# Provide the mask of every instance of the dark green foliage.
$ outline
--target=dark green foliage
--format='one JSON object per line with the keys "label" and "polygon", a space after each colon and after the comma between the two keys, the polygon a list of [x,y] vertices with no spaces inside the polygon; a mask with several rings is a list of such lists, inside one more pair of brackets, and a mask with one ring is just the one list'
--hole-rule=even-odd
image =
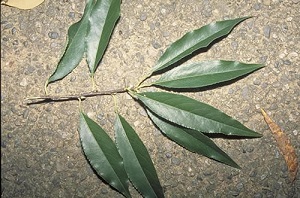
{"label": "dark green foliage", "polygon": [[122,157],[123,157],[125,169],[128,175],[130,180],[140,193],[145,197],[164,197],[163,191],[156,173],[156,171],[146,148],[134,130],[125,119],[121,115],[117,115],[115,126],[116,140],[117,146]]}
{"label": "dark green foliage", "polygon": [[81,113],[80,118],[80,128],[79,130],[82,147],[88,160],[99,176],[103,178],[109,184],[120,192],[127,197],[131,197],[128,188],[128,178],[123,165],[123,161],[114,143],[103,129],[96,123],[86,115],[83,113]]}
{"label": "dark green foliage", "polygon": [[[139,83],[132,88],[127,88],[114,94],[126,91],[132,96],[143,104],[150,118],[165,136],[187,149],[238,169],[240,167],[206,135],[220,133],[227,136],[254,137],[261,137],[261,135],[246,127],[242,124],[219,110],[209,105],[179,94],[164,92],[140,92],[140,88],[150,86]],[[79,132],[83,150],[88,160],[99,176],[115,189],[127,197],[131,196],[128,189],[129,180],[144,197],[164,197],[163,190],[158,178],[156,171],[150,156],[145,146],[135,131],[123,117],[117,114],[115,124],[115,143],[98,124],[83,113],[80,113],[80,127]],[[212,23],[190,32],[170,45],[149,73],[140,83],[161,71],[161,77],[150,85],[170,89],[193,89],[213,85],[241,77],[263,67],[259,64],[247,64],[235,61],[216,60],[180,65],[170,70],[169,67],[196,51],[207,46],[221,37],[228,35],[235,26],[250,17],[243,17],[230,20],[226,20]],[[120,12],[120,0],[87,0],[86,7],[82,19],[78,22],[70,26],[68,33],[68,43],[64,54],[59,62],[55,71],[48,80],[47,84],[63,78],[71,72],[79,63],[85,54],[91,75],[93,76],[103,56],[118,17]]]}

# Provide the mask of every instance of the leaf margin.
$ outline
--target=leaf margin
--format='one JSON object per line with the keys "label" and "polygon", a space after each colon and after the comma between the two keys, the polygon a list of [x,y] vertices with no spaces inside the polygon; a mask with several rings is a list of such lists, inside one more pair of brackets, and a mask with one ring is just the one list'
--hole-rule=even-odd
{"label": "leaf margin", "polygon": [[252,64],[235,61],[221,60],[208,60],[204,61],[196,62],[193,63],[181,65],[166,72],[162,74],[159,79],[152,83],[152,85],[166,88],[175,89],[179,89],[200,88],[233,80],[251,73],[264,67],[264,64]]}
{"label": "leaf margin", "polygon": [[[119,114],[117,114],[115,124],[114,124],[116,140],[116,144],[120,154],[124,161],[124,166],[127,173],[131,182],[140,193],[145,197],[164,197],[163,190],[158,178],[154,165],[148,152],[145,146],[135,131],[125,119]],[[133,164],[133,161],[139,161],[135,164]],[[140,176],[144,176],[143,178]]]}
{"label": "leaf margin", "polygon": [[[120,8],[121,0],[97,0],[94,7],[92,8],[91,13],[88,20],[90,29],[88,29],[86,38],[86,58],[89,68],[91,74],[94,75],[99,64],[103,56],[108,45],[113,31],[115,27],[117,21],[120,16]],[[100,25],[93,25],[93,21],[96,20],[99,24],[99,16],[92,13],[103,12],[103,7],[107,6],[109,2],[109,7],[107,12],[105,18],[104,24]],[[99,40],[96,40],[97,50],[94,50],[95,47],[90,47],[95,43],[95,39],[98,39],[99,36]],[[95,36],[90,34],[91,31],[96,34],[96,33],[100,33]],[[92,56],[94,57],[92,62],[91,57]],[[107,22],[108,19],[113,21]],[[102,27],[100,31],[98,27]],[[100,17],[101,19],[104,17]],[[103,40],[104,37],[104,42]]]}
{"label": "leaf margin", "polygon": [[[213,22],[203,26],[198,29],[190,31],[180,38],[171,44],[160,57],[156,64],[155,65],[152,69],[152,74],[161,70],[165,69],[170,66],[181,60],[183,58],[189,55],[195,51],[206,47],[210,44],[217,39],[227,35],[240,23],[245,20],[250,18],[253,16],[245,16],[247,17],[243,17],[226,20],[218,21]],[[189,48],[189,49],[182,52],[174,57],[170,59],[169,55],[168,54],[175,50],[172,48],[178,48],[177,44],[183,41],[184,41],[184,45],[187,45],[186,40],[192,39],[193,34],[198,34],[203,33],[200,31],[206,31],[208,27],[212,26],[213,29],[217,25],[221,25],[228,22],[233,22],[233,26],[225,28],[224,33],[219,35],[217,35],[210,40],[207,41],[202,43],[201,45],[201,41],[194,45]]]}
{"label": "leaf margin", "polygon": [[[89,24],[87,22],[90,13],[94,5],[94,3],[93,5],[94,0],[87,0],[83,15],[81,19],[77,22],[71,25],[68,30],[67,43],[62,55],[56,67],[55,71],[51,74],[46,83],[46,86],[56,81],[60,80],[64,78],[72,72],[79,64],[82,60],[84,56],[85,52],[85,37],[81,38],[81,34],[86,34],[87,29]],[[73,54],[75,50],[79,53],[79,56],[75,55],[75,59]],[[78,41],[75,37],[80,39],[80,43],[78,43]]]}
{"label": "leaf margin", "polygon": [[[180,94],[176,94],[168,92],[142,92],[140,93],[134,93],[135,95],[142,103],[159,116],[171,122],[175,123],[184,127],[196,130],[205,133],[221,133],[225,135],[234,136],[249,137],[253,138],[257,137],[261,137],[262,135],[248,128],[239,122],[228,115],[212,106]],[[229,124],[222,125],[222,122],[216,121],[210,117],[207,122],[207,118],[198,117],[200,112],[198,111],[201,107],[203,112],[203,106],[206,112],[214,112],[218,116],[224,117],[228,120],[226,120]],[[232,128],[230,122],[232,122],[237,126],[233,127],[239,132],[232,133],[225,130],[221,127]],[[182,102],[189,105],[188,108],[192,109],[198,112],[188,112],[181,106]],[[166,104],[156,100],[165,100],[174,103],[174,99],[182,101],[175,101],[177,106]],[[203,122],[205,124],[210,123],[208,128],[203,128]],[[168,109],[169,113],[172,112],[170,116],[165,110]],[[240,134],[244,132],[249,134]],[[165,107],[164,111],[160,110]],[[207,113],[207,115],[212,116],[211,114]],[[199,109],[195,109],[195,105]],[[153,97],[159,97],[155,99]],[[151,96],[152,98],[148,97]]]}
{"label": "leaf margin", "polygon": [[[81,111],[80,113],[80,127],[79,129],[80,139],[83,151],[88,160],[90,164],[99,176],[103,179],[112,187],[126,197],[131,197],[128,187],[129,187],[129,180],[123,164],[123,160],[118,151],[117,147],[105,131],[94,121]],[[94,159],[94,155],[99,153],[104,155],[107,160],[108,156],[113,158],[117,162],[108,162],[111,167],[107,167],[110,169],[114,169],[112,173],[103,173],[99,168],[107,164],[102,163],[98,164],[92,161],[103,161],[102,157]],[[92,145],[89,141],[93,141],[94,147],[100,147],[101,152],[93,153],[93,160],[89,153],[88,147]],[[87,127],[95,138],[91,137],[91,134],[84,133],[83,130],[87,130]],[[97,129],[93,132],[88,125],[87,122]],[[109,147],[109,150],[103,151],[104,146]],[[96,134],[96,131],[100,132],[101,132],[101,138],[99,134]],[[100,140],[104,144],[102,145],[99,144]],[[109,176],[105,176],[108,174],[114,174]],[[112,165],[113,163],[115,163],[113,168]],[[119,180],[118,183],[115,179]],[[101,140],[105,138],[105,141]],[[120,186],[117,185],[122,185]]]}
{"label": "leaf margin", "polygon": [[[146,109],[147,113],[154,124],[158,127],[160,131],[164,134],[171,140],[188,150],[216,161],[241,170],[241,167],[233,160],[221,149],[208,137],[202,133],[198,131],[191,129],[185,128],[170,122],[158,116],[150,110]],[[208,153],[210,152],[206,151],[210,149],[214,152]],[[183,135],[185,139],[181,139]]]}

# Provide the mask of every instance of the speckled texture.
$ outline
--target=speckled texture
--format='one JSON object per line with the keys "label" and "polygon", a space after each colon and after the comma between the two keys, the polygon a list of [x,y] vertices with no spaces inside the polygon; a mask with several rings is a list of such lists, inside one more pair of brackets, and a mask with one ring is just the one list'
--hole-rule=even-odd
{"label": "speckled texture", "polygon": [[[242,140],[215,139],[216,143],[228,153],[243,169],[238,170],[189,152],[164,137],[151,123],[141,106],[124,93],[117,96],[121,114],[132,124],[150,152],[167,197],[294,197],[299,197],[300,187],[299,175],[293,186],[289,183],[286,165],[268,128],[260,112],[260,108],[264,108],[288,135],[297,152],[300,157],[300,128],[299,77],[300,1],[269,0],[243,1],[174,0],[160,1],[123,0],[121,8],[121,17],[112,36],[110,44],[95,77],[99,90],[108,90],[132,85],[151,68],[168,45],[189,31],[213,21],[249,15],[256,16],[238,25],[229,36],[213,46],[206,52],[194,56],[191,61],[209,59],[223,59],[257,63],[264,63],[266,67],[234,83],[213,90],[185,94],[210,104],[224,111],[252,129],[263,134],[263,138]],[[44,82],[53,71],[64,49],[67,29],[73,23],[79,20],[84,8],[84,2],[77,0],[47,1],[32,10],[20,10],[1,5],[1,197],[9,198],[16,197],[123,197],[97,177],[86,160],[81,149],[77,130],[79,117],[78,102],[74,101],[41,104],[28,106],[23,103],[26,97],[43,95]],[[99,123],[113,136],[114,104],[111,96],[88,98],[81,104],[84,111]],[[75,71],[64,79],[49,86],[49,93],[59,95],[92,90],[86,62],[82,61]],[[141,196],[131,187],[133,197]]]}

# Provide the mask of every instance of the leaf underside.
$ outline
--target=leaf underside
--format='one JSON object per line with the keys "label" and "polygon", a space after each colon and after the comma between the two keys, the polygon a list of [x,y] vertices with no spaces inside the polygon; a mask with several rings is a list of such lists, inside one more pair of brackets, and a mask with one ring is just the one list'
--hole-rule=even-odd
{"label": "leaf underside", "polygon": [[183,37],[171,44],[159,59],[157,63],[152,70],[153,73],[166,68],[199,49],[207,47],[211,43],[215,40],[230,33],[233,28],[241,22],[251,17],[243,17],[241,18],[236,18],[236,19],[220,21],[211,23],[202,27],[198,29],[187,33]]}
{"label": "leaf underside", "polygon": [[136,93],[137,98],[148,108],[153,112],[159,116],[169,121],[184,127],[196,130],[205,133],[221,133],[225,135],[230,135],[246,137],[261,137],[261,135],[249,129],[236,120],[227,115],[219,110],[209,105],[185,96],[171,93],[163,92],[145,92],[141,93]]}
{"label": "leaf underside", "polygon": [[95,122],[82,112],[80,115],[80,127],[79,132],[83,150],[85,154],[91,165],[100,177],[102,178],[110,185],[126,197],[131,197],[128,188],[129,182],[128,177],[124,168],[122,158],[119,153],[115,144],[103,129]]}
{"label": "leaf underside", "polygon": [[254,71],[263,67],[263,65],[257,64],[247,64],[235,61],[214,60],[212,61],[205,61],[189,64],[179,66],[171,70],[166,72],[155,82],[152,84],[170,88],[199,88],[231,80],[249,73]]}
{"label": "leaf underside", "polygon": [[147,111],[148,115],[157,127],[169,138],[178,144],[191,151],[207,157],[228,165],[237,168],[241,168],[224,152],[209,138],[202,133],[194,130],[185,128],[170,122],[156,115],[148,109]]}
{"label": "leaf underside", "polygon": [[115,123],[116,142],[120,153],[124,161],[124,166],[130,180],[139,192],[145,197],[164,197],[163,190],[161,186],[153,164],[149,154],[146,148],[134,130],[122,116],[118,115],[117,116]]}

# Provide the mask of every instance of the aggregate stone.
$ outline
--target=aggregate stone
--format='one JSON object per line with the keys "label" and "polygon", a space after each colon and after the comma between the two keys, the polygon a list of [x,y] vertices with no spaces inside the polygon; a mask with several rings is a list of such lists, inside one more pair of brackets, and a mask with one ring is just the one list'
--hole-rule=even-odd
{"label": "aggregate stone", "polygon": [[9,29],[13,27],[13,24],[9,23],[7,24],[5,24],[3,29],[6,30],[4,29]]}
{"label": "aggregate stone", "polygon": [[163,37],[168,37],[170,34],[168,31],[163,31]]}
{"label": "aggregate stone", "polygon": [[172,156],[172,154],[168,152],[169,153],[164,154],[166,155],[166,158],[171,158]]}
{"label": "aggregate stone", "polygon": [[255,3],[253,6],[253,7],[256,11],[261,9],[261,4],[259,3]]}
{"label": "aggregate stone", "polygon": [[2,140],[1,138],[1,148],[6,148],[7,146],[7,141],[6,140]]}
{"label": "aggregate stone", "polygon": [[11,32],[13,35],[17,33],[17,30],[14,26],[11,31]]}
{"label": "aggregate stone", "polygon": [[259,85],[260,85],[262,81],[260,80],[262,79],[255,78],[253,82],[253,84],[258,86]]}
{"label": "aggregate stone", "polygon": [[160,43],[156,41],[152,41],[152,46],[156,49],[157,49],[161,48],[161,44]]}
{"label": "aggregate stone", "polygon": [[270,38],[271,31],[271,27],[268,25],[267,24],[264,28],[263,33],[264,31],[264,35],[266,38]]}
{"label": "aggregate stone", "polygon": [[231,195],[235,197],[236,197],[241,193],[238,191],[234,191],[234,190],[230,192]]}
{"label": "aggregate stone", "polygon": [[212,170],[205,170],[203,173],[204,176],[210,176],[214,174],[214,171]]}
{"label": "aggregate stone", "polygon": [[19,43],[19,41],[17,40],[15,40],[11,43],[14,45],[18,45]]}
{"label": "aggregate stone", "polygon": [[24,74],[27,75],[31,74],[35,71],[35,67],[34,67],[30,65],[31,66],[28,66],[25,70]]}
{"label": "aggregate stone", "polygon": [[287,65],[291,65],[293,63],[289,60],[283,60],[283,64]]}
{"label": "aggregate stone", "polygon": [[13,137],[12,133],[8,132],[10,133],[7,133],[7,138],[9,139],[13,138]]}
{"label": "aggregate stone", "polygon": [[254,198],[262,198],[263,196],[263,194],[261,193],[255,193],[254,196]]}
{"label": "aggregate stone", "polygon": [[108,190],[106,188],[102,188],[101,191],[102,194],[108,194]]}
{"label": "aggregate stone", "polygon": [[171,159],[172,164],[175,165],[179,165],[181,162],[182,161],[178,158],[174,157]]}
{"label": "aggregate stone", "polygon": [[70,79],[70,82],[75,82],[76,80],[76,76],[72,76]]}
{"label": "aggregate stone", "polygon": [[75,13],[73,12],[69,12],[68,16],[73,19],[75,18]]}
{"label": "aggregate stone", "polygon": [[145,21],[147,18],[147,13],[143,12],[140,14],[140,19],[141,21]]}
{"label": "aggregate stone", "polygon": [[6,42],[10,40],[6,37],[4,37],[3,36],[2,41]]}
{"label": "aggregate stone", "polygon": [[59,36],[60,35],[56,32],[53,31],[48,33],[49,38],[53,39],[57,39]]}
{"label": "aggregate stone", "polygon": [[216,185],[215,184],[211,184],[206,187],[206,191],[210,193],[214,191],[216,187]]}
{"label": "aggregate stone", "polygon": [[25,109],[23,113],[23,119],[27,119],[29,114],[29,109]]}

